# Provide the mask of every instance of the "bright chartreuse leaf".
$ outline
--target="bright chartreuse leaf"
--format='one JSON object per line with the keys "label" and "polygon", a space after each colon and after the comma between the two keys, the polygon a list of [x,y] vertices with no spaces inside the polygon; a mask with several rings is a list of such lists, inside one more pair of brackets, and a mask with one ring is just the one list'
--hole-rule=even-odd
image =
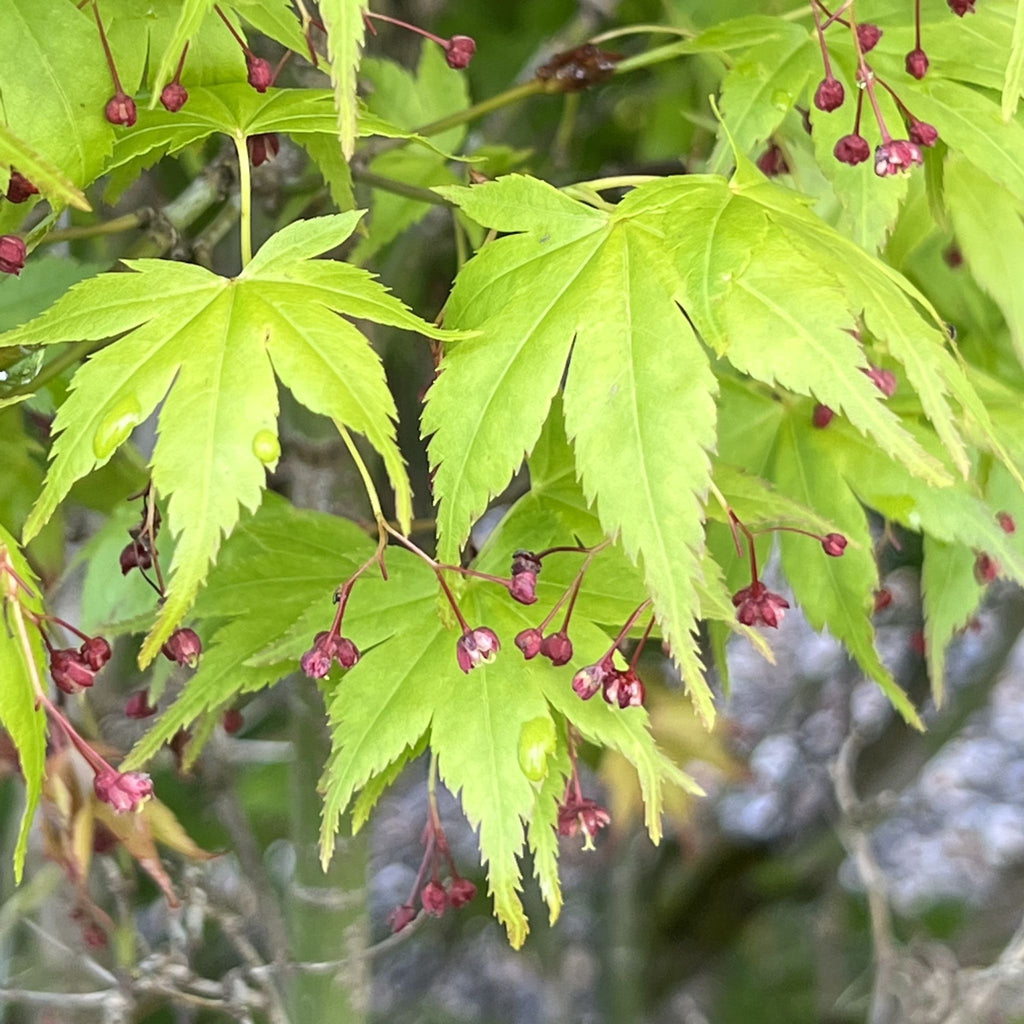
{"label": "bright chartreuse leaf", "polygon": [[521,233],[489,243],[461,270],[446,309],[446,323],[481,330],[481,336],[447,349],[423,419],[439,500],[438,527],[441,558],[454,561],[474,519],[505,485],[536,442],[569,364],[564,390],[565,421],[585,495],[595,506],[604,532],[619,535],[629,558],[642,561],[645,583],[690,691],[706,717],[712,717],[711,700],[694,636],[703,545],[702,500],[711,475],[707,451],[714,445],[714,381],[703,349],[671,295],[671,271],[657,231],[635,216],[628,199],[618,211],[597,210],[567,197],[536,179],[514,175],[478,187],[438,189],[482,225]]}
{"label": "bright chartreuse leaf", "polygon": [[[460,797],[469,821],[477,828],[496,910],[516,945],[525,939],[527,924],[519,896],[522,857],[529,829],[531,846],[542,851],[543,895],[557,913],[557,874],[552,872],[557,849],[545,832],[551,825],[553,809],[537,799],[537,774],[545,774],[548,795],[554,800],[565,768],[565,721],[567,717],[587,740],[616,749],[636,767],[648,806],[648,829],[658,839],[664,785],[696,786],[654,746],[643,709],[619,711],[601,701],[581,702],[571,690],[574,669],[601,656],[609,636],[586,618],[588,602],[581,598],[571,628],[579,650],[572,664],[557,670],[541,657],[527,663],[512,642],[517,632],[543,618],[548,596],[529,609],[515,603],[503,587],[473,579],[462,589],[461,606],[473,625],[490,625],[502,639],[502,649],[493,662],[464,675],[456,661],[458,629],[439,618],[435,575],[426,564],[399,547],[387,549],[388,581],[373,566],[355,583],[341,628],[363,655],[354,669],[324,681],[333,747],[324,775],[323,857],[330,858],[340,817],[350,806],[359,823],[404,762],[422,750],[427,738],[447,787]],[[240,525],[228,541],[195,608],[196,624],[209,643],[197,671],[178,698],[131,753],[125,766],[137,767],[171,737],[200,716],[296,670],[300,656],[333,615],[332,594],[374,552],[375,540],[346,520],[296,509],[270,496],[257,513]],[[521,739],[548,724],[557,740],[545,766],[521,761]]]}
{"label": "bright chartreuse leaf", "polygon": [[944,142],[953,150],[960,153],[975,166],[1009,190],[1012,195],[1024,202],[1024,126],[1016,118],[1004,123],[999,102],[982,92],[959,83],[926,76],[924,80],[908,85],[905,101],[917,117],[937,127]]}
{"label": "bright chartreuse leaf", "polygon": [[321,0],[319,8],[328,35],[328,49],[331,60],[331,76],[337,120],[337,136],[343,156],[348,160],[353,155],[357,129],[357,115],[356,76],[365,34],[364,10],[366,6],[363,0]]}
{"label": "bright chartreuse leaf", "polygon": [[67,177],[63,171],[19,138],[5,126],[0,123],[0,166],[15,168],[38,188],[41,194],[50,199],[54,205],[65,203],[87,212],[92,209],[85,196]]}
{"label": "bright chartreuse leaf", "polygon": [[80,188],[94,180],[101,170],[115,132],[104,116],[104,107],[112,92],[109,72],[99,46],[91,11],[81,11],[65,0],[12,0],[4,5],[3,30],[0,34],[0,92],[3,98],[3,122],[24,147],[51,168],[56,168],[71,186]]}
{"label": "bright chartreuse leaf", "polygon": [[1011,46],[1010,57],[1006,65],[1001,101],[1001,109],[1003,120],[1008,121],[1016,114],[1024,80],[1024,5],[1018,2],[1014,24]]}
{"label": "bright chartreuse leaf", "polygon": [[879,578],[865,512],[853,493],[837,477],[843,454],[832,431],[816,430],[808,418],[790,415],[783,424],[776,441],[774,477],[780,489],[833,519],[850,542],[841,558],[829,557],[813,539],[783,532],[780,537],[783,569],[810,624],[819,630],[827,626],[831,633],[842,641],[866,673],[874,679],[907,723],[923,729],[918,713],[877,654],[870,615]]}
{"label": "bright chartreuse leaf", "polygon": [[42,791],[46,751],[46,718],[42,709],[36,706],[36,694],[45,660],[42,641],[38,631],[28,622],[23,612],[9,605],[9,599],[36,613],[41,612],[38,585],[14,538],[0,522],[0,564],[8,564],[33,591],[31,596],[15,586],[7,573],[0,574],[0,604],[3,608],[5,626],[0,632],[0,724],[10,736],[17,751],[20,769],[26,785],[26,800],[13,856],[15,880],[20,884],[26,855],[29,832]]}
{"label": "bright chartreuse leaf", "polygon": [[[151,92],[150,106],[157,104],[163,86],[171,79],[181,58],[183,47],[189,43],[181,79],[191,93],[193,86],[245,80],[244,53],[208,0],[148,0],[144,5],[132,0],[103,0],[99,8],[123,87],[130,96],[146,88]],[[93,21],[93,37],[97,46],[99,42]],[[140,100],[137,105],[141,108],[146,104]]]}
{"label": "bright chartreuse leaf", "polygon": [[78,284],[41,317],[0,336],[0,345],[42,344],[125,335],[96,354],[78,370],[54,424],[57,436],[45,487],[25,528],[26,540],[38,533],[74,482],[103,464],[160,403],[159,437],[152,459],[152,477],[177,543],[167,597],[139,656],[147,664],[190,607],[225,534],[233,529],[241,507],[255,509],[261,499],[267,467],[262,459],[276,440],[277,377],[305,406],[363,434],[383,460],[396,493],[399,521],[409,522],[412,499],[405,467],[394,437],[395,408],[379,360],[362,335],[339,313],[442,338],[446,334],[420,320],[364,271],[337,261],[313,261],[313,257],[338,245],[353,231],[358,212],[295,222],[271,238],[237,279],[223,278],[199,267],[154,260],[130,261],[131,274],[105,274]]}
{"label": "bright chartreuse leaf", "polygon": [[[769,138],[798,100],[818,60],[817,44],[804,26],[778,20],[772,36],[750,47],[733,65],[722,83],[721,102],[724,124],[741,152],[748,153]],[[728,143],[723,138],[709,164],[709,170],[722,174],[730,168],[732,157]]]}
{"label": "bright chartreuse leaf", "polygon": [[921,592],[924,616],[925,650],[933,698],[937,706],[941,706],[944,697],[945,681],[946,648],[956,631],[966,626],[981,600],[982,589],[975,577],[975,552],[963,545],[946,543],[925,535],[923,542],[923,561],[921,573]]}

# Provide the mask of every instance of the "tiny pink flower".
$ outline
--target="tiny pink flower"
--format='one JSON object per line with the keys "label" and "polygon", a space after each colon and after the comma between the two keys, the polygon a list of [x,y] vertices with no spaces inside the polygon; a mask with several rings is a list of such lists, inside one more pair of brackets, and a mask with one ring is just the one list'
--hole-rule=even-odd
{"label": "tiny pink flower", "polygon": [[620,708],[635,707],[643,706],[645,698],[645,686],[634,671],[631,669],[621,675],[618,685],[617,700]]}
{"label": "tiny pink flower", "polygon": [[890,176],[909,172],[912,167],[923,163],[923,157],[919,146],[915,143],[908,140],[891,140],[875,148],[875,174],[881,177]]}
{"label": "tiny pink flower", "polygon": [[500,648],[500,642],[495,632],[487,627],[479,627],[463,634],[457,642],[457,660],[460,668],[463,672],[467,673],[482,663],[490,663]]}
{"label": "tiny pink flower", "polygon": [[898,383],[896,376],[891,371],[885,370],[875,366],[871,366],[862,370],[866,374],[879,391],[887,398],[891,397],[897,389]]}
{"label": "tiny pink flower", "polygon": [[97,772],[94,781],[94,791],[99,800],[110,805],[117,814],[137,811],[153,794],[153,787],[151,779],[147,774],[139,772],[119,773],[111,767]]}
{"label": "tiny pink flower", "polygon": [[784,616],[784,611],[790,607],[787,601],[780,595],[768,590],[764,583],[758,580],[747,587],[743,588],[733,595],[732,602],[737,608],[737,618],[740,623],[747,626],[762,625],[777,628]]}
{"label": "tiny pink flower", "polygon": [[572,687],[577,696],[584,700],[590,700],[600,689],[608,674],[607,670],[601,662],[593,665],[586,666],[575,673],[572,682]]}
{"label": "tiny pink flower", "polygon": [[1000,527],[1006,534],[1014,534],[1016,529],[1015,521],[1012,515],[1008,512],[1004,511],[999,511],[996,517]]}

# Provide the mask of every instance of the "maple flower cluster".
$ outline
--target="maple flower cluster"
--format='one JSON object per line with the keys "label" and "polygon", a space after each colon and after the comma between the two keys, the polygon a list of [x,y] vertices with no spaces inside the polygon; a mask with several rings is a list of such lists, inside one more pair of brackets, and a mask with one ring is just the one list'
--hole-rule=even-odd
{"label": "maple flower cluster", "polygon": [[[873,167],[876,175],[883,177],[904,174],[923,163],[923,148],[935,146],[939,136],[934,126],[916,117],[890,84],[879,78],[867,58],[882,36],[882,28],[872,23],[859,23],[855,17],[856,2],[845,2],[833,15],[821,0],[813,0],[812,11],[824,69],[824,78],[816,85],[812,103],[819,110],[830,114],[842,107],[846,99],[846,89],[834,73],[825,34],[831,26],[843,26],[849,31],[857,59],[856,79],[857,97],[853,129],[835,143],[833,154],[838,161],[853,166],[870,160],[872,148],[861,127],[866,96],[881,139],[874,149]],[[913,79],[922,80],[927,73],[930,63],[922,42],[920,0],[915,1],[915,45],[905,56],[905,70]],[[905,138],[893,137],[879,103],[879,87],[887,92],[894,101],[907,133]],[[778,147],[773,143],[757,163],[769,177],[787,170],[784,154],[772,154]],[[960,17],[974,10],[974,0],[949,0],[949,8]]]}
{"label": "maple flower cluster", "polygon": [[[739,589],[732,597],[737,619],[742,625],[750,627],[760,625],[777,629],[790,605],[784,596],[770,590],[759,577],[754,540],[755,534],[743,524],[731,509],[729,515],[737,551],[742,553],[741,536],[747,545],[751,579],[749,585]],[[757,533],[790,532],[810,537],[818,541],[826,555],[835,558],[842,557],[848,544],[847,538],[842,534],[834,531],[819,535],[800,528],[787,526],[770,526]]]}
{"label": "maple flower cluster", "polygon": [[[458,872],[443,828],[440,821],[433,789],[429,792],[429,811],[423,834],[424,854],[407,900],[388,914],[387,921],[393,933],[401,932],[418,917],[417,902],[427,916],[440,918],[449,909],[459,909],[473,900],[477,890],[475,884]],[[448,879],[443,881],[440,874],[446,865],[449,875]]]}

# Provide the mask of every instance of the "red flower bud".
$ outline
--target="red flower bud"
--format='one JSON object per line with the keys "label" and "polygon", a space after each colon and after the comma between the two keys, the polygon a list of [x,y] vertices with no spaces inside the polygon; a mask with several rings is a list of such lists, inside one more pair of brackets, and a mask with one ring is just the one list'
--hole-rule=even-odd
{"label": "red flower bud", "polygon": [[999,524],[1003,531],[1009,534],[1015,533],[1015,521],[1011,514],[1005,511],[999,511],[996,517]]}
{"label": "red flower bud", "polygon": [[175,113],[179,111],[186,103],[189,95],[187,89],[178,82],[174,81],[166,85],[161,92],[160,101],[168,112]]}
{"label": "red flower bud", "polygon": [[412,905],[406,904],[392,910],[387,917],[387,923],[391,928],[393,934],[401,931],[411,923],[416,918],[416,910]]}
{"label": "red flower bud", "polygon": [[448,896],[441,884],[437,882],[431,881],[424,886],[420,894],[420,898],[423,909],[428,915],[439,917],[443,915],[448,903]]}
{"label": "red flower bud", "polygon": [[535,603],[537,599],[536,591],[537,573],[530,571],[521,571],[512,575],[508,588],[512,597],[521,604],[528,605]]}
{"label": "red flower bud", "polygon": [[5,235],[0,237],[0,273],[19,275],[25,264],[26,248],[24,241],[17,235]]}
{"label": "red flower bud", "polygon": [[127,127],[133,126],[137,119],[137,109],[134,100],[122,91],[118,91],[107,103],[105,109],[105,116],[110,123]]}
{"label": "red flower bud", "polygon": [[826,554],[832,557],[841,557],[843,554],[848,543],[847,539],[843,534],[833,532],[826,535],[822,540],[822,547]]}
{"label": "red flower bud", "polygon": [[148,689],[143,689],[133,693],[125,703],[124,714],[128,717],[134,719],[140,719],[149,717],[156,713],[156,707],[148,705]]}
{"label": "red flower bud", "polygon": [[916,79],[920,80],[924,78],[929,66],[929,60],[923,49],[917,48],[907,54],[905,60],[905,65],[906,71]]}
{"label": "red flower bud", "polygon": [[170,660],[180,665],[195,668],[202,650],[202,643],[197,634],[191,628],[183,628],[174,631],[161,648],[163,654]]}
{"label": "red flower bud", "polygon": [[812,417],[813,425],[817,428],[822,429],[828,426],[834,417],[834,413],[832,409],[826,405],[819,403],[815,405]]}
{"label": "red flower bud", "polygon": [[99,671],[110,659],[113,653],[109,644],[101,635],[89,638],[83,642],[79,650],[83,661],[94,671]]}
{"label": "red flower bud", "polygon": [[976,557],[974,568],[975,577],[978,583],[983,585],[993,582],[998,576],[1001,570],[998,562],[992,558],[987,553],[979,552]]}
{"label": "red flower bud", "polygon": [[967,13],[975,13],[975,0],[947,0],[949,8],[958,16],[962,18]]}
{"label": "red flower bud", "polygon": [[514,642],[523,654],[526,660],[530,660],[540,653],[543,637],[539,629],[534,628],[530,628],[522,631],[515,637]]}
{"label": "red flower bud", "polygon": [[933,147],[938,139],[938,132],[936,128],[929,123],[921,121],[914,121],[911,125],[908,134],[910,141],[919,145],[929,147]]}
{"label": "red flower bud", "polygon": [[247,82],[259,93],[265,93],[272,83],[273,73],[268,61],[250,54],[246,54]]}
{"label": "red flower bud", "polygon": [[251,162],[253,167],[258,167],[276,157],[280,146],[279,139],[276,133],[271,132],[248,136],[246,140],[247,147]]}
{"label": "red flower bud", "polygon": [[841,162],[853,166],[865,161],[870,157],[870,146],[866,139],[858,134],[854,133],[842,137],[837,141],[833,152],[836,159]]}
{"label": "red flower bud", "polygon": [[475,40],[471,37],[463,35],[455,35],[445,43],[446,59],[448,66],[454,69],[463,69],[468,66],[476,50]]}
{"label": "red flower bud", "polygon": [[557,667],[566,664],[571,660],[573,653],[573,644],[565,632],[560,631],[548,635],[543,640],[540,647],[540,653],[551,660],[552,664]]}
{"label": "red flower bud", "polygon": [[450,906],[454,909],[460,908],[474,899],[477,891],[475,884],[467,879],[459,877],[453,880],[448,895],[448,901]]}
{"label": "red flower bud", "polygon": [[12,169],[9,184],[5,196],[8,201],[19,204],[27,200],[31,195],[38,194],[38,188],[17,171]]}
{"label": "red flower bud", "polygon": [[881,29],[877,25],[870,23],[862,23],[857,25],[857,34],[862,53],[867,53],[875,47],[883,34]]}
{"label": "red flower bud", "polygon": [[71,649],[57,649],[50,652],[50,671],[56,685],[64,692],[70,695],[76,695],[84,689],[92,686],[94,682],[95,672],[84,660],[78,651]]}
{"label": "red flower bud", "polygon": [[222,727],[227,734],[233,735],[239,732],[244,724],[244,718],[241,712],[236,708],[229,708],[223,713],[221,723]]}
{"label": "red flower bud", "polygon": [[829,75],[818,86],[814,96],[814,105],[822,111],[829,112],[836,110],[843,104],[845,97],[845,91],[841,82]]}

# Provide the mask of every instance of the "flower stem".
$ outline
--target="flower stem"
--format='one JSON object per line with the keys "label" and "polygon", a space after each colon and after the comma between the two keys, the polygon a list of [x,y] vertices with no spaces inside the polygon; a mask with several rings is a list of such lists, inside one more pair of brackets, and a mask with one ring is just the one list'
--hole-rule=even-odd
{"label": "flower stem", "polygon": [[645,610],[646,610],[653,604],[649,597],[643,601],[634,611],[627,620],[607,651],[601,660],[603,661],[609,658],[613,655],[619,644],[623,641]]}

